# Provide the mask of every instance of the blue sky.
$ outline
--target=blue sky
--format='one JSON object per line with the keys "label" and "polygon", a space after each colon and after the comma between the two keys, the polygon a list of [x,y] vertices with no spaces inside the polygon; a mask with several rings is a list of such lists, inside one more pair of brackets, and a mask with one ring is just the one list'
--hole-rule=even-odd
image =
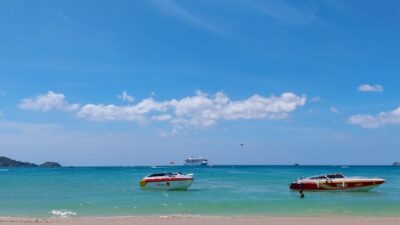
{"label": "blue sky", "polygon": [[188,156],[206,156],[212,164],[386,164],[399,160],[400,90],[400,1],[245,1],[241,0],[201,1],[156,0],[148,1],[61,1],[10,1],[0,1],[0,154],[19,159],[36,162],[54,160],[66,165],[148,165],[167,164],[173,160],[179,165]]}

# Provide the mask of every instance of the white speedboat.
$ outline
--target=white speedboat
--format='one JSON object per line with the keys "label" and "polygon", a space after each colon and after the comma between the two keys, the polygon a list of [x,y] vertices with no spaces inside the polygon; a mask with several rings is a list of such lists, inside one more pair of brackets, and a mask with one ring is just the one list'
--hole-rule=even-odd
{"label": "white speedboat", "polygon": [[380,178],[372,178],[350,177],[346,177],[341,174],[327,174],[325,175],[316,176],[303,179],[298,179],[297,181],[290,183],[290,189],[294,190],[303,191],[367,191],[380,185],[386,181]]}
{"label": "white speedboat", "polygon": [[187,166],[207,166],[208,164],[208,160],[204,158],[200,157],[190,157],[186,159],[184,165]]}
{"label": "white speedboat", "polygon": [[152,174],[143,178],[140,182],[140,187],[145,188],[143,189],[165,190],[187,190],[192,184],[194,180],[193,174],[184,174],[177,172],[179,173],[158,173]]}

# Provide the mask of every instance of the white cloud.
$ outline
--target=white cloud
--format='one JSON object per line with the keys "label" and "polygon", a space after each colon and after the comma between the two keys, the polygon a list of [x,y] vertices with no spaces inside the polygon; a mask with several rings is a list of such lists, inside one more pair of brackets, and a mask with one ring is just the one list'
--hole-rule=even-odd
{"label": "white cloud", "polygon": [[33,98],[31,98],[23,99],[19,105],[20,108],[26,110],[31,110],[42,111],[46,112],[53,109],[61,110],[66,111],[73,111],[79,109],[79,104],[70,104],[65,100],[65,96],[62,94],[49,91],[48,90],[47,94],[39,95]]}
{"label": "white cloud", "polygon": [[336,107],[332,106],[331,105],[330,110],[331,112],[337,114],[339,113],[338,109]]}
{"label": "white cloud", "polygon": [[134,97],[130,96],[127,92],[128,91],[123,91],[120,96],[119,94],[118,97],[119,98],[123,101],[129,102],[133,102],[134,101]]}
{"label": "white cloud", "polygon": [[[79,117],[94,121],[135,121],[141,123],[149,121],[167,121],[173,125],[176,130],[188,126],[199,127],[208,127],[217,124],[218,121],[223,120],[258,119],[283,119],[288,117],[289,113],[294,111],[306,103],[306,97],[296,95],[290,92],[283,93],[279,96],[264,97],[259,95],[254,95],[249,98],[244,100],[234,101],[230,100],[228,96],[221,92],[211,95],[198,91],[194,96],[190,96],[179,99],[174,99],[163,101],[157,101],[152,98],[147,98],[137,103],[138,104],[120,106],[111,104],[107,105],[101,104],[87,104],[80,107],[76,114]],[[68,110],[72,108],[76,109],[78,104],[71,105],[66,102],[64,95],[50,92],[46,95],[40,95],[32,99],[24,99],[20,105],[20,108],[47,111],[51,109]]]}
{"label": "white cloud", "polygon": [[364,128],[377,128],[385,125],[389,125],[391,124],[396,125],[400,125],[400,107],[397,108],[391,111],[386,112],[382,112],[375,116],[366,114],[361,114],[355,115],[350,117],[348,121],[352,124],[359,125]]}
{"label": "white cloud", "polygon": [[78,114],[79,117],[100,121],[114,120],[131,121],[138,121],[143,122],[147,120],[168,121],[175,126],[182,127],[190,126],[199,127],[208,127],[216,124],[218,120],[260,119],[282,119],[287,117],[289,113],[293,111],[300,106],[304,105],[306,101],[306,97],[301,97],[291,93],[284,93],[280,96],[272,96],[267,98],[257,95],[255,95],[245,100],[239,101],[231,101],[224,93],[219,92],[211,96],[201,92],[197,92],[195,96],[186,97],[178,100],[174,99],[166,101],[158,102],[151,98],[144,100],[136,105],[126,106],[104,105],[97,105],[89,104],[82,107]]}
{"label": "white cloud", "polygon": [[274,119],[281,119],[287,117],[288,113],[293,111],[299,106],[304,105],[306,101],[306,97],[299,97],[292,93],[284,93],[280,96],[276,97],[274,96],[267,98],[258,95],[254,95],[248,99],[243,101],[230,102],[222,111],[222,117],[229,120],[236,119],[259,119],[263,118]]}
{"label": "white cloud", "polygon": [[167,121],[172,119],[172,116],[169,114],[160,114],[162,115],[153,116],[152,119],[158,121]]}
{"label": "white cloud", "polygon": [[378,84],[374,85],[367,84],[363,84],[359,86],[358,90],[362,92],[382,92],[383,90],[383,86],[382,86]]}
{"label": "white cloud", "polygon": [[146,119],[146,114],[153,112],[163,112],[167,110],[167,106],[163,103],[158,103],[152,98],[147,98],[135,105],[125,106],[107,105],[103,105],[87,104],[83,106],[78,113],[77,112],[78,117],[86,118],[90,120],[99,121],[115,120],[128,121],[135,121],[144,122]]}

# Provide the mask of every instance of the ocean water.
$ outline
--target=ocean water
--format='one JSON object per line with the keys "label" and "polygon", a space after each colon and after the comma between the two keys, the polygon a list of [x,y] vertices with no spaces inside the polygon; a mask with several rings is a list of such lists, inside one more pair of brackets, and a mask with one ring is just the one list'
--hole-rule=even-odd
{"label": "ocean water", "polygon": [[[20,168],[0,169],[0,216],[37,217],[111,216],[169,215],[174,214],[190,215],[251,216],[305,216],[309,215],[332,216],[340,215],[381,216],[400,216],[400,167],[382,166],[352,166],[345,168],[337,166],[215,166],[208,168],[184,167],[85,167],[46,169],[42,168]],[[369,192],[306,192],[304,199],[299,198],[299,193],[288,190],[289,183],[299,177],[335,172],[341,172],[348,176],[359,176],[380,177],[388,180],[385,184]],[[188,191],[155,191],[141,190],[138,183],[141,178],[151,173],[160,172],[173,172],[178,171],[195,174],[195,182]]]}

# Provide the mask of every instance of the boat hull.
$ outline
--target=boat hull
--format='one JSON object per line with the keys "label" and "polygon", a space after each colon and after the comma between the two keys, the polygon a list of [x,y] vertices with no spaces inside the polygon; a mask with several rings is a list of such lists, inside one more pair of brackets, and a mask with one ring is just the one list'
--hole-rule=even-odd
{"label": "boat hull", "polygon": [[300,191],[300,190],[307,191],[368,191],[372,189],[377,187],[386,181],[382,179],[356,179],[352,180],[344,179],[336,179],[334,180],[301,180],[291,183],[290,188],[291,190],[295,190]]}
{"label": "boat hull", "polygon": [[142,189],[157,190],[186,190],[192,185],[193,181],[193,179],[179,179],[169,178],[167,179],[144,179],[140,181],[140,186]]}

